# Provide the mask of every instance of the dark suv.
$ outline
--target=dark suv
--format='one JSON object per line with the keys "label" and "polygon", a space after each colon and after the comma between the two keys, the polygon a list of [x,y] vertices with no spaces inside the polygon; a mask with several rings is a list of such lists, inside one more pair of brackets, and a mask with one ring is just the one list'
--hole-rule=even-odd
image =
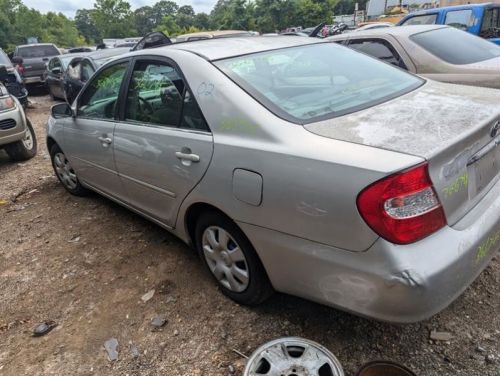
{"label": "dark suv", "polygon": [[19,74],[4,51],[0,48],[0,66],[4,66],[6,70],[0,78],[0,84],[3,84],[5,86],[9,93],[16,97],[22,105],[24,107],[26,107],[28,99],[28,93]]}
{"label": "dark suv", "polygon": [[51,57],[56,56],[61,54],[55,45],[46,43],[47,44],[33,44],[17,46],[14,52],[12,61],[16,58],[21,58],[22,60],[23,79],[26,84],[43,84],[45,80],[44,73],[46,69],[46,66]]}

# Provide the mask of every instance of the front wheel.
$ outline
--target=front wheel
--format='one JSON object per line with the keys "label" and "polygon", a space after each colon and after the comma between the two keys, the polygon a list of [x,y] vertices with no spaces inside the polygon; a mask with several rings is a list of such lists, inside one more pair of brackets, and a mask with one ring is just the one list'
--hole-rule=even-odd
{"label": "front wheel", "polygon": [[250,242],[233,221],[216,212],[209,212],[201,215],[196,225],[196,245],[199,253],[206,266],[218,283],[223,293],[236,302],[247,305],[256,305],[264,301],[272,294],[273,290],[262,264]]}
{"label": "front wheel", "polygon": [[86,188],[82,186],[78,178],[69,161],[63,152],[56,143],[51,147],[50,154],[51,158],[53,167],[57,177],[67,191],[74,195],[79,196],[86,196],[89,192]]}
{"label": "front wheel", "polygon": [[25,136],[21,140],[11,144],[5,146],[5,150],[9,156],[13,161],[24,161],[32,158],[36,155],[37,151],[37,142],[34,130],[30,121],[27,120]]}

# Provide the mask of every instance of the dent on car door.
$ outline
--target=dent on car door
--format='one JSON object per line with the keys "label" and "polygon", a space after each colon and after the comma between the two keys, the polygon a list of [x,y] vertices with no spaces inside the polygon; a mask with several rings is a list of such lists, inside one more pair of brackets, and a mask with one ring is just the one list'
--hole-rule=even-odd
{"label": "dent on car door", "polygon": [[212,136],[197,105],[178,68],[166,61],[148,60],[137,60],[134,66],[127,90],[120,121],[115,130],[115,158],[118,172],[127,192],[127,200],[129,204],[168,226],[174,226],[178,210],[183,200],[201,179],[208,167],[212,156],[213,146]]}
{"label": "dent on car door", "polygon": [[96,75],[79,98],[77,105],[77,113],[75,118],[69,120],[64,129],[64,150],[82,181],[103,192],[119,198],[123,198],[123,187],[117,174],[113,152],[114,131],[116,123],[115,118],[120,89],[128,66],[128,61],[122,61],[105,68]]}

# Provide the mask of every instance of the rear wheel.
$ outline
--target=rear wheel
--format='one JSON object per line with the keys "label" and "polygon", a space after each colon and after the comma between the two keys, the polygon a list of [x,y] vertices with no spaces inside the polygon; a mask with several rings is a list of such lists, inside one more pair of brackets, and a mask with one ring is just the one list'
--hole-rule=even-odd
{"label": "rear wheel", "polygon": [[57,144],[56,144],[51,147],[50,153],[53,167],[57,177],[67,191],[74,195],[79,196],[86,196],[89,192],[86,188],[82,186],[78,178],[69,161],[64,154]]}
{"label": "rear wheel", "polygon": [[37,142],[34,130],[29,120],[27,120],[27,125],[25,134],[22,140],[16,142],[5,146],[5,150],[9,156],[13,161],[22,161],[27,160],[32,158],[36,155],[37,151]]}
{"label": "rear wheel", "polygon": [[196,245],[199,253],[206,266],[218,283],[223,293],[238,303],[248,305],[255,305],[264,301],[272,294],[273,290],[262,264],[251,244],[236,224],[226,217],[216,212],[208,212],[201,215],[196,225]]}

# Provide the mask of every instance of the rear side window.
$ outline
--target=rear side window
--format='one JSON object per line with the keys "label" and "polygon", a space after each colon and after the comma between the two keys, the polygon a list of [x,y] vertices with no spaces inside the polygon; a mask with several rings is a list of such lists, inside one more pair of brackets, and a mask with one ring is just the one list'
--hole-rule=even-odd
{"label": "rear side window", "polygon": [[36,58],[41,57],[56,56],[61,54],[56,47],[52,45],[43,45],[41,46],[32,46],[20,47],[17,52],[17,55],[24,58]]}
{"label": "rear side window", "polygon": [[472,25],[474,20],[472,10],[465,10],[451,11],[447,12],[445,19],[445,24],[462,30],[466,30]]}
{"label": "rear side window", "polygon": [[349,47],[379,59],[388,63],[399,67],[406,68],[404,63],[399,55],[393,47],[386,41],[378,39],[371,39],[369,40],[353,40],[349,41]]}
{"label": "rear side window", "polygon": [[415,16],[406,20],[402,25],[428,25],[435,24],[437,19],[437,14],[429,14],[425,15]]}
{"label": "rear side window", "polygon": [[421,79],[369,57],[333,43],[318,43],[315,44],[269,51],[222,60],[214,62],[220,69],[247,92],[275,114],[292,122],[303,124],[335,117],[367,108],[404,94],[418,87],[423,83]]}
{"label": "rear side window", "polygon": [[458,65],[474,63],[498,57],[500,56],[500,47],[492,43],[466,32],[452,28],[441,28],[412,35],[410,39],[432,54],[449,63]]}

